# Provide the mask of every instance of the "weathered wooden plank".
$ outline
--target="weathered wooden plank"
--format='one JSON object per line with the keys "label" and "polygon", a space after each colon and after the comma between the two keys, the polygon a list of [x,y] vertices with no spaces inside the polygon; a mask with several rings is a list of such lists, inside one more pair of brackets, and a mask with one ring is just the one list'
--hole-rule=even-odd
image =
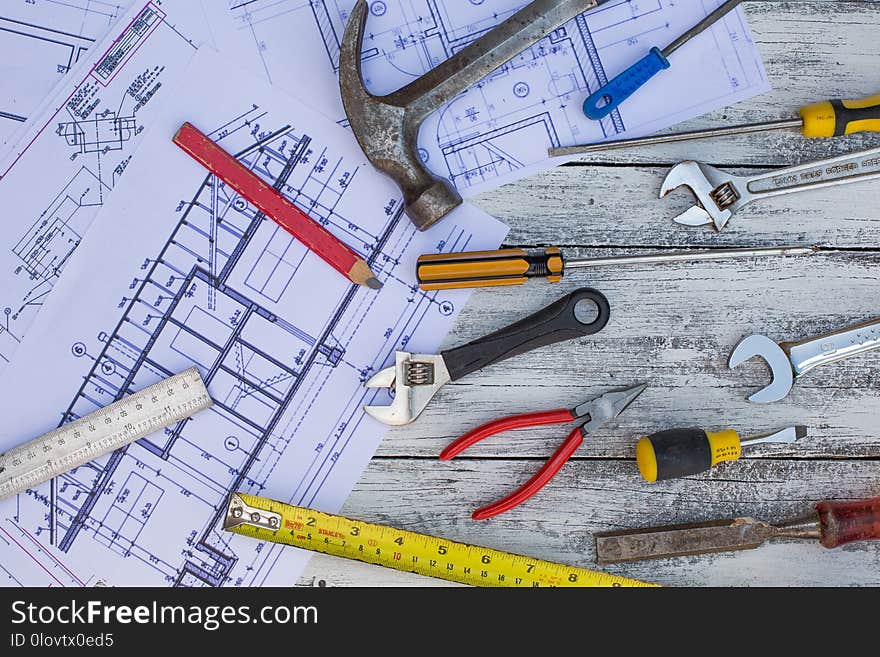
{"label": "weathered wooden plank", "polygon": [[[668,167],[620,166],[565,167],[554,169],[482,195],[475,200],[482,208],[512,226],[506,242],[512,245],[559,245],[648,247],[652,246],[705,247],[801,244],[825,244],[843,248],[876,249],[880,244],[880,183],[867,181],[829,189],[806,191],[755,201],[741,209],[720,233],[711,228],[688,228],[673,222],[671,218],[695,204],[693,195],[685,189],[677,190],[665,198],[659,199],[659,191]],[[733,168],[732,173],[749,174],[747,169]]]}
{"label": "weathered wooden plank", "polygon": [[[470,510],[507,492],[512,484],[530,476],[532,463],[483,461],[440,464],[422,460],[374,459],[342,511],[349,516],[589,568],[595,568],[593,532],[750,515],[776,521],[808,514],[820,498],[863,498],[880,493],[880,461],[791,461],[769,460],[753,464],[751,476],[743,479],[719,468],[711,479],[683,480],[647,485],[634,474],[630,463],[593,461],[569,464],[545,490],[524,505],[490,521],[476,522],[469,519]],[[828,551],[813,543],[784,541],[748,551],[608,566],[607,571],[669,585],[880,585],[880,542],[863,542]],[[325,559],[312,566],[306,576],[322,578],[330,585],[357,583],[366,575],[372,584],[417,582],[382,569],[357,568],[347,562]]]}
{"label": "weathered wooden plank", "polygon": [[[756,44],[763,57],[773,91],[678,126],[674,130],[791,118],[796,117],[799,106],[828,98],[864,96],[880,92],[880,73],[876,67],[877,47],[876,36],[880,27],[880,9],[877,2],[817,1],[796,2],[752,1],[743,3]],[[783,131],[680,145],[611,151],[585,156],[582,161],[630,163],[637,162],[654,163],[696,159],[725,164],[790,164],[875,145],[878,139],[873,135],[856,135],[831,141],[803,139],[798,131],[788,132]]]}
{"label": "weathered wooden plank", "polygon": [[[740,337],[757,331],[778,340],[799,339],[877,316],[877,253],[833,253],[806,257],[766,260],[760,263],[717,263],[595,270],[588,282],[607,294],[612,306],[612,320],[600,334],[519,356],[446,386],[414,424],[389,432],[378,453],[387,456],[435,456],[450,439],[480,423],[504,414],[572,405],[610,388],[647,380],[651,387],[614,423],[581,447],[579,456],[630,457],[634,439],[643,432],[676,426],[731,426],[750,434],[794,423],[808,424],[811,436],[794,446],[755,447],[755,454],[798,457],[880,455],[876,421],[880,405],[876,385],[880,371],[880,352],[865,354],[819,368],[801,378],[787,399],[771,405],[753,405],[744,398],[771,380],[761,361],[749,362],[734,371],[727,368],[727,358]],[[575,288],[575,276],[566,283],[477,291],[446,342],[450,346],[471,340],[523,316]],[[548,455],[564,436],[564,426],[513,432],[471,448],[474,455],[499,457]]]}

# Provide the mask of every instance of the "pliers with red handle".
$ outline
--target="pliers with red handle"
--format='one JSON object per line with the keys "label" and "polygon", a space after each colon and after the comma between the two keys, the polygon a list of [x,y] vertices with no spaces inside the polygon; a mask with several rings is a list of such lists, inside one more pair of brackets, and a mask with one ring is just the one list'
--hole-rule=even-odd
{"label": "pliers with red handle", "polygon": [[587,401],[573,409],[561,409],[516,415],[489,422],[461,436],[442,451],[439,458],[443,460],[450,460],[475,443],[494,435],[512,429],[577,421],[577,425],[562,444],[537,473],[522,486],[509,495],[477,510],[471,515],[474,520],[488,519],[512,509],[535,494],[552,479],[581,444],[586,434],[595,432],[598,428],[619,415],[646,389],[647,384],[640,384],[624,390],[609,392]]}

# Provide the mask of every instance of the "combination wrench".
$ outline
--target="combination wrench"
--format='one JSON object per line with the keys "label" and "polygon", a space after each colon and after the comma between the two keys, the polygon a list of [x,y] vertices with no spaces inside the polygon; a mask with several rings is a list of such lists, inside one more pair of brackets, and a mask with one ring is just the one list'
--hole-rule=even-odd
{"label": "combination wrench", "polygon": [[729,367],[733,368],[752,357],[759,356],[765,360],[771,371],[771,383],[748,398],[754,403],[768,403],[778,401],[787,396],[793,386],[795,379],[818,366],[840,360],[847,357],[880,348],[880,317],[875,319],[800,341],[777,343],[763,335],[752,335],[745,338],[736,346],[729,359]]}

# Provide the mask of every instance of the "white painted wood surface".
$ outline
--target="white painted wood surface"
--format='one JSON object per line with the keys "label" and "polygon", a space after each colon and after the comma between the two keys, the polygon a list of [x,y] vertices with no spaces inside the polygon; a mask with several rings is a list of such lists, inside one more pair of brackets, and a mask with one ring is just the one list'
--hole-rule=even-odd
{"label": "white painted wood surface", "polygon": [[[476,292],[447,341],[448,347],[475,338],[533,311],[578,286],[589,284],[603,291],[612,303],[612,320],[599,335],[528,354],[448,385],[414,425],[390,432],[343,511],[350,516],[586,567],[595,567],[592,532],[745,515],[777,520],[808,513],[818,499],[880,495],[879,352],[828,365],[805,376],[786,400],[769,406],[748,405],[744,396],[768,382],[768,370],[754,362],[730,372],[725,365],[731,349],[742,336],[758,331],[778,340],[798,339],[880,315],[880,185],[871,183],[787,196],[753,204],[734,217],[723,233],[681,227],[668,220],[692,201],[684,192],[658,201],[659,184],[671,163],[694,158],[745,173],[880,145],[880,136],[863,134],[830,141],[806,141],[796,131],[597,154],[479,197],[480,206],[511,225],[509,246],[562,245],[569,254],[621,253],[637,249],[806,244],[827,244],[829,250],[816,256],[753,261],[616,268],[574,273],[558,285],[541,284]],[[880,1],[807,0],[796,2],[752,1],[744,4],[775,90],[764,96],[689,123],[685,128],[792,117],[799,105],[830,97],[855,97],[880,92]],[[862,543],[831,551],[809,543],[779,542],[750,551],[622,565],[607,570],[668,585],[880,585],[880,543]],[[504,414],[568,406],[610,388],[642,381],[651,386],[617,422],[588,439],[574,458],[541,494],[509,513],[481,523],[470,520],[469,511],[504,494],[529,477],[567,434],[564,426],[518,431],[487,441],[452,462],[440,463],[435,457],[450,440],[473,426]],[[809,425],[809,436],[795,446],[765,446],[751,450],[748,459],[721,465],[707,475],[649,485],[640,480],[632,458],[636,438],[644,433],[674,426],[732,427],[747,435],[794,423]],[[320,555],[312,560],[302,584],[435,586],[441,582]]]}

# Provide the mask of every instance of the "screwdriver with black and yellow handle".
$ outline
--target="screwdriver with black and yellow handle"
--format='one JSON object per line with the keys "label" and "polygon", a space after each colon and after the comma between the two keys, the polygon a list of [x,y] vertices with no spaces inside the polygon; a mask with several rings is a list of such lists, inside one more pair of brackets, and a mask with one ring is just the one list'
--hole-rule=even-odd
{"label": "screwdriver with black and yellow handle", "polygon": [[596,143],[552,148],[548,150],[549,157],[571,155],[637,146],[643,146],[786,129],[800,128],[804,138],[827,138],[862,132],[880,132],[880,94],[860,99],[848,100],[833,99],[819,102],[800,107],[800,118],[723,127]]}
{"label": "screwdriver with black and yellow handle", "polygon": [[567,270],[609,265],[648,264],[773,256],[811,255],[821,249],[817,246],[785,246],[787,247],[730,248],[701,251],[663,251],[655,253],[591,258],[566,258],[558,247],[548,247],[542,252],[530,252],[523,249],[509,249],[442,254],[427,254],[419,257],[417,263],[417,279],[422,290],[433,290],[514,285],[524,284],[529,278],[544,278],[551,282],[559,282]]}
{"label": "screwdriver with black and yellow handle", "polygon": [[805,436],[807,431],[806,426],[792,426],[775,432],[741,439],[738,433],[731,429],[711,432],[698,428],[680,428],[661,431],[640,438],[636,447],[636,461],[642,476],[648,483],[692,475],[707,471],[721,462],[738,460],[742,454],[742,447],[763,443],[791,443]]}

